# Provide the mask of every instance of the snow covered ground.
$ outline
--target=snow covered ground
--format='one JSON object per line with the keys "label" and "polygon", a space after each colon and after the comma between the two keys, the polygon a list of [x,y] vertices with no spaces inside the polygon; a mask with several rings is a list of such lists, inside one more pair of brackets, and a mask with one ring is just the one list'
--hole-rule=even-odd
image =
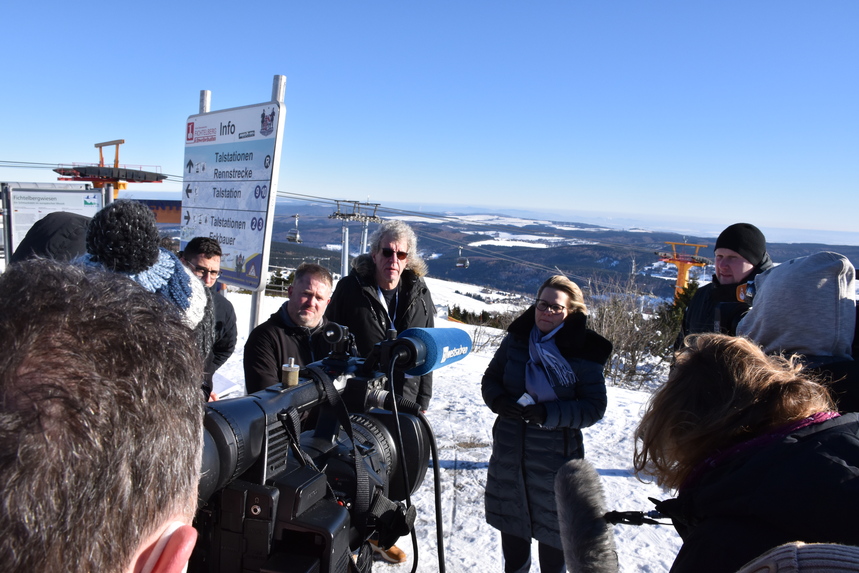
{"label": "snow covered ground", "polygon": [[[495,416],[481,401],[480,379],[494,351],[473,352],[457,363],[434,371],[434,394],[427,416],[434,429],[439,451],[445,564],[447,572],[496,573],[503,571],[499,534],[484,521],[483,495],[491,449],[491,429]],[[606,508],[610,510],[651,510],[650,497],[664,499],[668,494],[655,485],[640,482],[632,474],[633,431],[649,394],[608,387],[609,406],[604,420],[584,431],[586,457],[598,470],[606,496]],[[614,527],[621,572],[667,572],[680,546],[679,538],[671,526],[635,526],[619,525]],[[432,468],[412,501],[417,508],[418,572],[439,572]],[[238,318],[239,338],[235,354],[219,371],[219,384],[228,385],[232,382],[243,386],[242,352],[249,330],[251,295],[229,292],[226,297],[234,304]],[[456,293],[480,288],[430,278],[429,285],[435,302],[440,308],[452,304],[474,311],[504,309]],[[398,544],[409,554],[409,563],[401,565],[376,564],[375,571],[411,571],[415,553],[408,538],[402,538]],[[265,296],[261,306],[261,321],[277,310],[286,299]],[[463,328],[474,334],[474,327],[461,325],[437,319],[437,327]],[[535,562],[531,572],[540,571]]]}

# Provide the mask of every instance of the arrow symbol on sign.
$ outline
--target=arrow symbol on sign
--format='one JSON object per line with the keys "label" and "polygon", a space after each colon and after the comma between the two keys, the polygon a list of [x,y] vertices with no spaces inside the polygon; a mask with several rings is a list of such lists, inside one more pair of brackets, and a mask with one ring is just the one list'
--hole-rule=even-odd
{"label": "arrow symbol on sign", "polygon": [[186,211],[184,219],[185,219],[185,223],[186,225],[188,224],[190,220],[190,216],[189,212]]}
{"label": "arrow symbol on sign", "polygon": [[186,189],[186,197],[190,198],[192,191],[190,185],[188,185]]}
{"label": "arrow symbol on sign", "polygon": [[189,160],[187,164],[186,165],[188,172],[189,173],[191,173],[194,166],[192,160]]}

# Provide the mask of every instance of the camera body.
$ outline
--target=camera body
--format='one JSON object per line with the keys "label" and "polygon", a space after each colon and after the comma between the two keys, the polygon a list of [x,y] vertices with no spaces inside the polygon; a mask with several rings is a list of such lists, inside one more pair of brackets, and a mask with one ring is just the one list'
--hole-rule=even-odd
{"label": "camera body", "polygon": [[[373,535],[384,545],[411,531],[416,510],[401,503],[420,487],[429,465],[431,430],[416,405],[393,397],[385,387],[389,376],[397,366],[397,341],[381,342],[367,360],[351,357],[346,349],[352,347],[347,329],[334,325],[327,335],[333,351],[324,359],[301,369],[297,386],[277,385],[244,397],[209,404],[205,417],[203,469],[200,485],[200,507],[194,520],[199,536],[189,570],[193,572],[244,573],[316,572],[337,573],[348,571],[354,553]],[[314,428],[301,432],[299,417],[313,409],[318,416]],[[390,369],[388,376],[375,368]]]}

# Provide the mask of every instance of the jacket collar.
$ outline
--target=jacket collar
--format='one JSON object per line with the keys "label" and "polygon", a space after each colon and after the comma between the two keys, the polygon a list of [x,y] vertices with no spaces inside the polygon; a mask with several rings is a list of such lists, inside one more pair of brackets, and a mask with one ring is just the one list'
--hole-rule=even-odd
{"label": "jacket collar", "polygon": [[[612,352],[612,343],[592,330],[586,328],[587,322],[587,315],[578,312],[570,314],[565,320],[564,327],[553,337],[562,355],[569,358],[573,357],[586,359],[601,364],[605,364]],[[527,340],[536,323],[535,316],[535,308],[533,304],[524,313],[514,320],[508,328],[510,334],[521,339]]]}

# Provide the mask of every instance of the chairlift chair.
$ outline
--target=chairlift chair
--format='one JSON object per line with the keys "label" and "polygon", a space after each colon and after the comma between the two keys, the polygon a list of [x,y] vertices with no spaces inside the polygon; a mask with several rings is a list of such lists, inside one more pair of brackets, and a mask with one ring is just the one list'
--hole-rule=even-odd
{"label": "chairlift chair", "polygon": [[299,231],[298,227],[298,223],[299,215],[295,213],[293,216],[295,220],[295,228],[290,230],[287,235],[287,242],[300,243],[302,242]]}
{"label": "chairlift chair", "polygon": [[462,256],[462,247],[459,247],[459,254],[456,260],[456,268],[468,268],[470,263],[467,257]]}

